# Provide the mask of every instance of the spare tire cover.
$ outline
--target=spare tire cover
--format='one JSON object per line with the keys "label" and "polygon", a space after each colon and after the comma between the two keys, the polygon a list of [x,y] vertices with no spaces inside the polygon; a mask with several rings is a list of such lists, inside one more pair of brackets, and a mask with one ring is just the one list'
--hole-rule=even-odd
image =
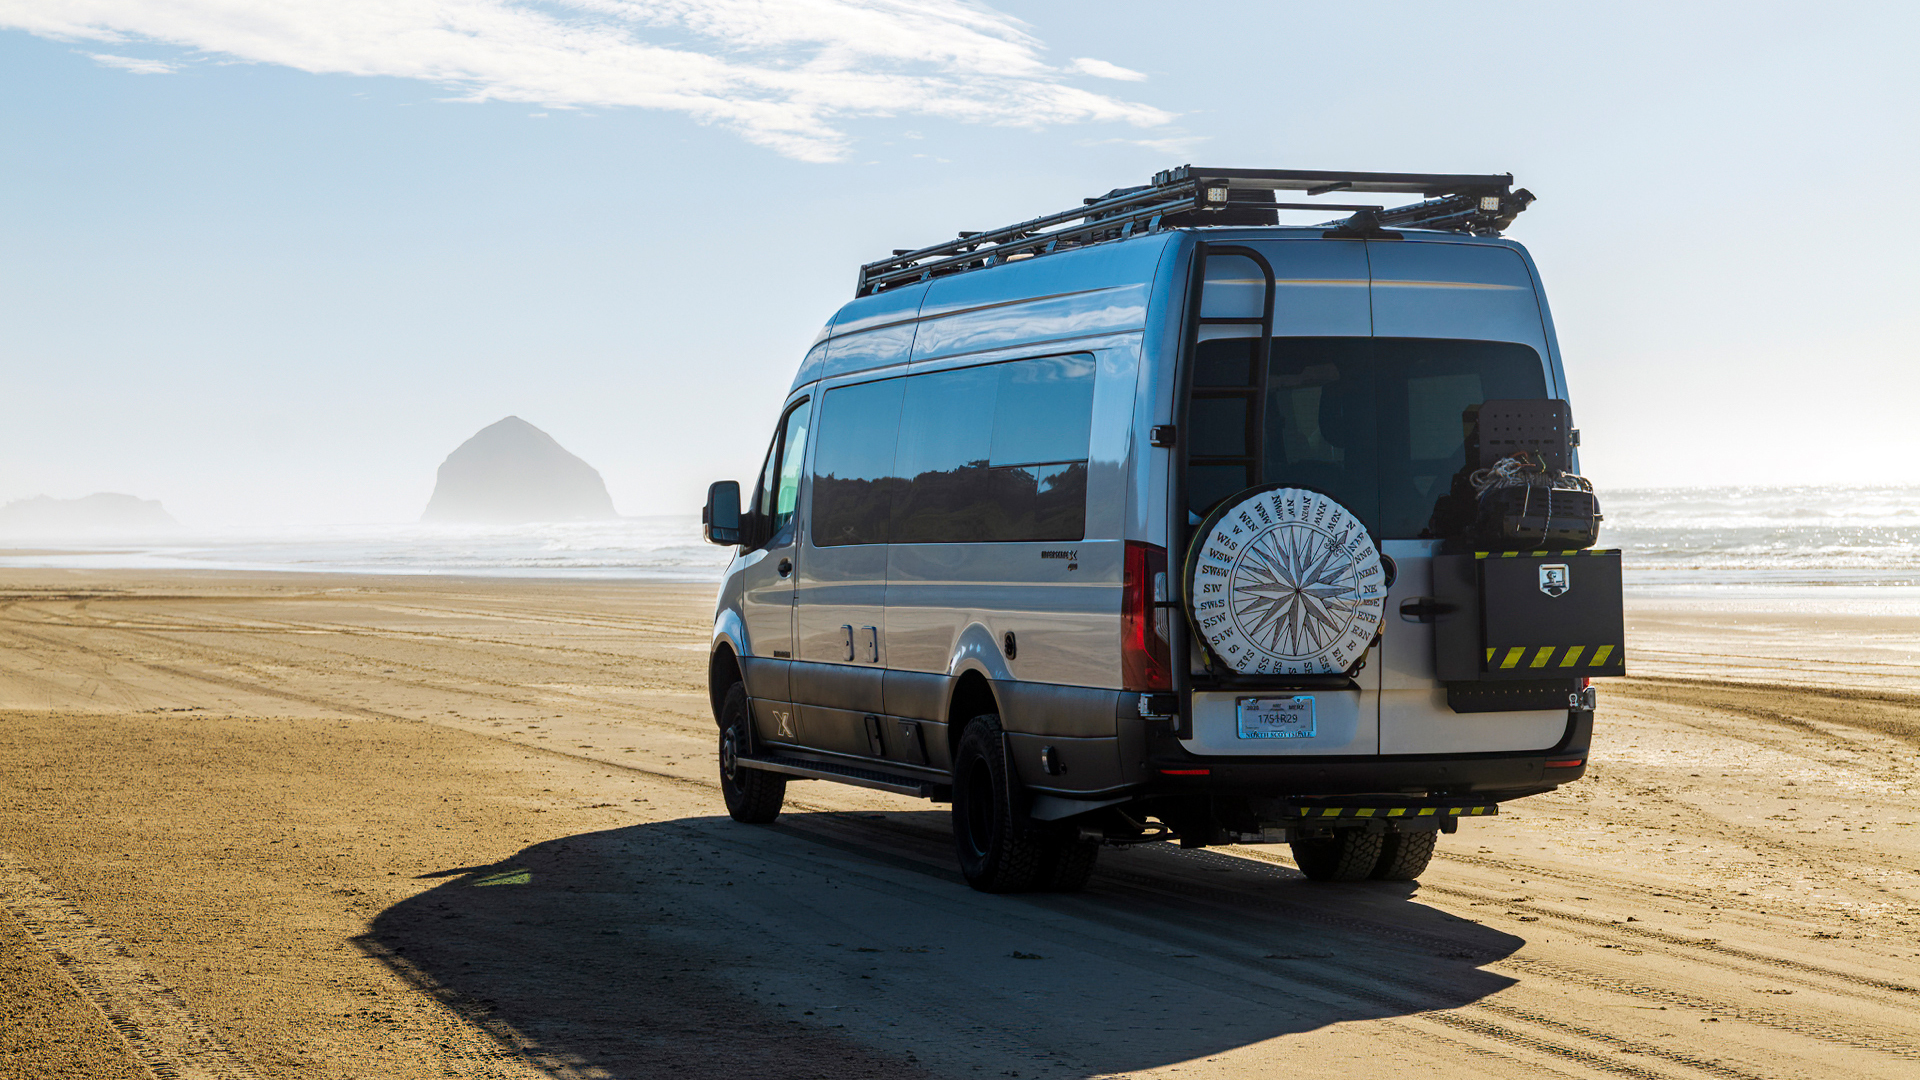
{"label": "spare tire cover", "polygon": [[1378,548],[1359,519],[1331,498],[1305,489],[1277,486],[1247,491],[1226,500],[1203,521],[1190,543],[1186,579],[1189,612],[1196,630],[1214,656],[1238,673],[1288,675],[1346,673],[1363,655],[1380,627],[1388,587]]}

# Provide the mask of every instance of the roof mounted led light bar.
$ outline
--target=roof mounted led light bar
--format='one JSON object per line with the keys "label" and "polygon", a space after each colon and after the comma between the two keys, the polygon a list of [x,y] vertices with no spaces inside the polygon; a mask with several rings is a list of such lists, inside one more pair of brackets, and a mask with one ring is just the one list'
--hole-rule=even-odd
{"label": "roof mounted led light bar", "polygon": [[[896,249],[890,257],[861,266],[856,295],[867,295],[899,285],[1077,247],[1175,227],[1260,225],[1276,223],[1272,212],[1283,209],[1345,212],[1350,216],[1324,224],[1331,236],[1394,238],[1387,226],[1444,230],[1498,236],[1535,198],[1528,190],[1512,188],[1512,174],[1476,175],[1204,168],[1187,165],[1157,173],[1149,185],[1116,190],[1086,201],[1081,208],[1038,217],[996,230],[961,232],[957,239],[918,249]],[[1310,199],[1332,193],[1421,195],[1424,201],[1390,209],[1375,205],[1275,201],[1277,191],[1301,191]]]}

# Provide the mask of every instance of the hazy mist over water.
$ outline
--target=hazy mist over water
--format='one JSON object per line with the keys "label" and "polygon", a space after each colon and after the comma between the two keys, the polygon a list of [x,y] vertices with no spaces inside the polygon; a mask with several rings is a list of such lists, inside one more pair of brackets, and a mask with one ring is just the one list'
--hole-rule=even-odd
{"label": "hazy mist over water", "polygon": [[1675,489],[1626,489],[1600,493],[1605,520],[1600,544],[1624,550],[1629,588],[1731,589],[1806,586],[1920,586],[1920,486],[1794,486]]}
{"label": "hazy mist over water", "polygon": [[210,569],[563,578],[617,578],[664,581],[717,581],[730,552],[702,542],[697,514],[585,522],[503,525],[370,524],[309,527],[230,528],[157,537],[90,537],[79,539],[0,540],[0,566],[169,569]]}
{"label": "hazy mist over water", "polygon": [[[728,560],[731,550],[704,544],[696,515],[670,515],[609,521],[499,526],[462,526],[415,524],[189,529],[160,537],[0,538],[0,567],[224,569],[715,582]],[[1625,551],[1628,590],[1638,593],[1807,593],[1838,597],[1835,586],[1862,600],[1920,587],[1920,486],[1603,489],[1601,546]]]}

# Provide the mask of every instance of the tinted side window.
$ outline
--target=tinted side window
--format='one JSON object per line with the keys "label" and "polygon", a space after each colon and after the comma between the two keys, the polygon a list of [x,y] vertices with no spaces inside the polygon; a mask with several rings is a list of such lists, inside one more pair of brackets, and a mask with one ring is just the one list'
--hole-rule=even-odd
{"label": "tinted side window", "polygon": [[1087,464],[1095,364],[1089,355],[1044,358],[917,376],[908,380],[896,470],[901,478],[893,506],[892,542],[904,543],[1078,540],[1084,536]]}
{"label": "tinted side window", "polygon": [[905,379],[895,379],[835,388],[824,395],[818,427],[812,491],[812,539],[816,547],[888,542],[895,450]]}
{"label": "tinted side window", "polygon": [[789,413],[784,427],[779,467],[775,480],[772,503],[772,525],[776,538],[787,533],[796,510],[807,441],[811,401],[800,403]]}
{"label": "tinted side window", "polygon": [[908,380],[895,473],[904,480],[893,505],[893,541],[899,543],[988,540],[1000,523],[991,520],[995,494],[989,481],[988,465],[992,442],[999,372],[990,366],[918,375]]}

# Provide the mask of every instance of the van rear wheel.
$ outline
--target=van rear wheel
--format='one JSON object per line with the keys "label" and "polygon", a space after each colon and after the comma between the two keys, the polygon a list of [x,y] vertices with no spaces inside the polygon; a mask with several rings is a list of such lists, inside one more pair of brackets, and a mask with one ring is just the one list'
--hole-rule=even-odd
{"label": "van rear wheel", "polygon": [[782,810],[786,786],[785,776],[761,770],[741,767],[737,761],[750,745],[747,725],[751,723],[746,692],[742,683],[735,682],[729,687],[722,706],[719,756],[721,786],[724,800],[731,817],[738,822],[753,824],[770,824]]}
{"label": "van rear wheel", "polygon": [[1289,845],[1298,869],[1310,880],[1329,882],[1355,882],[1368,879],[1380,863],[1384,835],[1357,828],[1340,828],[1324,836],[1292,840]]}
{"label": "van rear wheel", "polygon": [[1414,881],[1425,871],[1433,854],[1438,835],[1437,831],[1388,833],[1383,839],[1381,855],[1371,875],[1372,879],[1390,881]]}
{"label": "van rear wheel", "polygon": [[1093,873],[1101,847],[1100,840],[1064,839],[1055,839],[1039,883],[1040,888],[1057,892],[1077,892],[1084,888]]}
{"label": "van rear wheel", "polygon": [[957,855],[964,878],[974,889],[992,893],[1019,892],[1050,885],[1055,858],[1054,845],[1014,808],[1015,778],[1009,774],[1002,729],[996,714],[984,714],[969,721],[959,740],[954,759],[952,821]]}

